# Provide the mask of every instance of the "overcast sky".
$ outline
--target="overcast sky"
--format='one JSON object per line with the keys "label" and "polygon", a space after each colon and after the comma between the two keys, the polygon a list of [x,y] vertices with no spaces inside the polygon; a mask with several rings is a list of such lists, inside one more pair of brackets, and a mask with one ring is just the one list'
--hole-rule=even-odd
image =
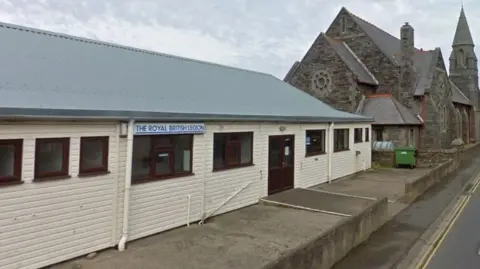
{"label": "overcast sky", "polygon": [[[359,16],[397,36],[401,25],[407,21],[415,28],[416,47],[429,49],[440,46],[447,61],[450,53],[450,48],[459,14],[462,0],[272,0],[77,0],[0,0],[0,20],[6,22],[143,48],[176,55],[209,61],[270,73],[282,79],[293,62],[300,59],[318,34],[325,31],[342,6]],[[480,40],[480,0],[463,0],[467,17],[469,21],[474,40]]]}

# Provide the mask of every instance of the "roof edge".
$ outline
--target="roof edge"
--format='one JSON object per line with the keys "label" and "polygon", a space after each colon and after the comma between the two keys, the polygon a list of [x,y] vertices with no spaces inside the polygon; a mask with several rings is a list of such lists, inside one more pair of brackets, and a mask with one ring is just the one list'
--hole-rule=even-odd
{"label": "roof edge", "polygon": [[212,114],[196,113],[149,112],[141,111],[125,111],[93,110],[63,109],[19,108],[0,108],[0,119],[69,119],[114,120],[121,120],[158,121],[235,121],[269,122],[316,123],[330,123],[328,122],[343,123],[374,122],[374,119],[369,117],[354,115],[351,117],[329,117],[297,116],[243,115]]}

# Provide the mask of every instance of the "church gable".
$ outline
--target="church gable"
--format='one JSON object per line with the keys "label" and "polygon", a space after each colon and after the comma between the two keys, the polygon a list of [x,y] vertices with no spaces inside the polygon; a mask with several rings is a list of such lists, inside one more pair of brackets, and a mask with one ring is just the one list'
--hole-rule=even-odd
{"label": "church gable", "polygon": [[354,112],[357,108],[360,101],[363,90],[360,90],[361,86],[358,85],[359,79],[368,80],[367,84],[375,84],[375,77],[368,75],[368,71],[352,58],[350,62],[344,57],[348,55],[339,55],[338,49],[344,48],[343,53],[349,52],[342,42],[331,39],[324,34],[320,34],[302,60],[297,66],[294,74],[290,74],[287,82],[303,91],[308,93],[337,109],[350,112]]}
{"label": "church gable", "polygon": [[343,7],[337,15],[327,30],[326,33],[328,36],[338,38],[346,38],[356,36],[365,36],[365,32],[363,30],[355,20],[347,9]]}

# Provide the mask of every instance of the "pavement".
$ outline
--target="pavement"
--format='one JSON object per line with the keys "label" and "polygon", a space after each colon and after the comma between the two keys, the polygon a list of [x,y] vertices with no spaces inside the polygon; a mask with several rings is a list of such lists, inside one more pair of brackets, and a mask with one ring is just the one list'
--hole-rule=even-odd
{"label": "pavement", "polygon": [[[448,205],[452,203],[458,195],[462,193],[466,184],[472,180],[476,175],[480,173],[480,154],[476,153],[462,164],[459,169],[447,178],[441,181],[420,196],[411,204],[406,206],[388,222],[381,228],[371,235],[369,239],[349,253],[344,259],[336,264],[332,269],[382,269],[407,268],[399,266],[402,264],[409,264],[417,257],[419,249],[412,248],[416,245],[424,234],[430,230],[437,219]],[[470,249],[465,250],[459,246],[456,253],[464,251],[469,255],[478,250],[472,248],[471,244],[476,240],[478,245],[478,236],[473,236],[473,239],[464,243],[470,243]],[[467,233],[472,237],[473,234],[478,235],[473,229],[480,227],[478,222],[473,221],[470,228]],[[458,268],[467,269],[471,267],[463,267],[459,265],[464,263],[454,263],[456,265],[449,267],[448,266],[428,269],[435,269],[446,268],[451,269]],[[407,254],[411,248],[414,254],[410,258]],[[477,261],[472,268],[480,268]],[[479,211],[477,208],[476,221],[478,221]],[[437,260],[438,264],[446,261]],[[397,202],[388,204],[394,206]],[[472,207],[479,206],[472,203]],[[451,246],[455,249],[454,242]],[[465,226],[460,229],[466,229]]]}
{"label": "pavement", "polygon": [[[271,196],[273,201],[284,201],[288,206],[274,206],[262,203],[244,208],[209,219],[203,226],[194,225],[176,229],[128,243],[126,251],[120,252],[109,250],[101,252],[93,259],[87,259],[83,258],[49,267],[53,269],[81,268],[88,269],[134,269],[138,268],[147,269],[228,269],[262,268],[278,259],[289,251],[300,247],[345,221],[348,217],[348,213],[356,214],[363,211],[375,201],[328,194],[311,190],[296,189]],[[328,213],[319,212],[322,208],[341,211]],[[290,206],[304,207],[304,209],[292,208]]]}
{"label": "pavement", "polygon": [[362,197],[377,198],[375,199],[382,198],[386,196],[390,202],[394,202],[406,195],[405,190],[405,184],[410,183],[420,178],[433,169],[429,168],[403,169],[385,168],[379,168],[375,169],[371,169],[364,172],[358,173],[336,180],[331,184],[320,184],[311,188],[314,189],[335,193],[339,193]]}
{"label": "pavement", "polygon": [[437,244],[425,264],[417,268],[426,269],[449,269],[453,268],[472,269],[480,269],[480,189],[476,184],[471,194],[468,195],[463,204],[459,207],[458,212],[441,235]]}
{"label": "pavement", "polygon": [[[308,189],[296,189],[271,196],[263,199],[262,203],[244,208],[209,219],[203,226],[193,225],[172,230],[128,243],[126,252],[118,252],[112,249],[100,252],[92,259],[80,258],[50,267],[52,269],[82,268],[87,269],[131,269],[135,268],[150,269],[225,269],[261,268],[307,242],[331,229],[349,217],[357,214],[386,195],[390,201],[389,206],[390,215],[394,216],[408,205],[395,201],[405,195],[405,183],[421,177],[431,169],[385,169],[381,168],[361,173]],[[373,269],[377,267],[359,267],[355,264],[340,268],[364,268]],[[349,260],[351,253],[345,260]]]}

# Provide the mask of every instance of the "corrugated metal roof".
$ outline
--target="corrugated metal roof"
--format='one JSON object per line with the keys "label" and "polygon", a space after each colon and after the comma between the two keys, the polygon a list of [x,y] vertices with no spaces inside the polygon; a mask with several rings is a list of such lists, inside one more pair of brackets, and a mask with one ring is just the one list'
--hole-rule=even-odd
{"label": "corrugated metal roof", "polygon": [[0,57],[2,61],[0,75],[0,116],[45,116],[134,117],[149,119],[205,119],[310,121],[372,121],[368,118],[336,110],[326,104],[271,75],[143,50],[3,23],[0,23]]}
{"label": "corrugated metal roof", "polygon": [[341,41],[334,40],[330,38],[324,34],[322,34],[323,36],[335,50],[337,54],[353,73],[357,75],[357,77],[360,82],[367,83],[373,85],[378,85],[378,82],[374,76],[369,71],[366,67],[361,61],[345,43]]}
{"label": "corrugated metal roof", "polygon": [[371,97],[365,100],[364,106],[362,112],[363,115],[374,118],[374,124],[393,125],[417,125],[421,124],[420,120],[414,115],[412,111],[405,107],[391,96],[374,96],[376,97]]}

